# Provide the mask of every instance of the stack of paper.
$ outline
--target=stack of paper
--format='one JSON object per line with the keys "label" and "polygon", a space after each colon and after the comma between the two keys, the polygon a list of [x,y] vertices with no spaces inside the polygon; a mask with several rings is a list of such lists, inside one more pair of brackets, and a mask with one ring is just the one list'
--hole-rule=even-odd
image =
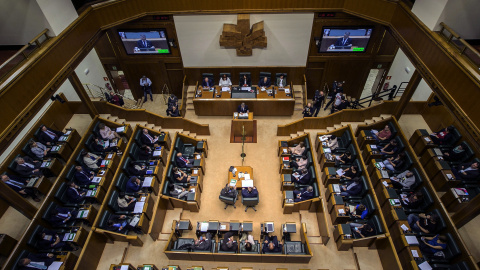
{"label": "stack of paper", "polygon": [[209,226],[208,222],[202,222],[200,227],[200,231],[202,232],[206,232],[208,229],[208,224]]}
{"label": "stack of paper", "polygon": [[337,173],[340,177],[344,175],[344,173],[343,169],[340,169],[336,171],[336,175]]}
{"label": "stack of paper", "polygon": [[59,270],[63,263],[64,262],[54,261],[48,268],[47,270]]}
{"label": "stack of paper", "polygon": [[340,193],[341,191],[340,190],[340,186],[337,184],[333,184],[333,188],[335,193]]}
{"label": "stack of paper", "polygon": [[242,187],[253,187],[253,180],[242,180]]}
{"label": "stack of paper", "polygon": [[92,183],[99,183],[102,179],[102,177],[94,177],[92,181]]}
{"label": "stack of paper", "polygon": [[145,202],[136,202],[135,205],[133,213],[142,213],[143,211],[144,206]]}
{"label": "stack of paper", "polygon": [[120,133],[125,131],[125,126],[121,126],[123,127],[117,127],[116,130],[117,133]]}
{"label": "stack of paper", "polygon": [[405,238],[408,244],[411,245],[419,245],[418,239],[414,236],[408,235],[410,236],[405,236]]}
{"label": "stack of paper", "polygon": [[142,182],[142,187],[150,187],[153,179],[153,177],[145,177],[143,183]]}
{"label": "stack of paper", "polygon": [[108,153],[107,159],[111,159],[113,156],[113,155],[111,152],[109,155]]}
{"label": "stack of paper", "polygon": [[161,155],[161,151],[157,151],[157,150],[153,152],[153,156],[160,156]]}
{"label": "stack of paper", "polygon": [[68,135],[67,136],[71,134],[71,130],[67,130],[64,134],[64,135]]}

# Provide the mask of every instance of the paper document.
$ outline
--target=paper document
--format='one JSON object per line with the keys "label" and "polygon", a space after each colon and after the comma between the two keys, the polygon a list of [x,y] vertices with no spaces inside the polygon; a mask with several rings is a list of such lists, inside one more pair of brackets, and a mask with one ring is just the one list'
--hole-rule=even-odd
{"label": "paper document", "polygon": [[424,137],[424,140],[428,142],[431,142],[431,139],[428,137]]}
{"label": "paper document", "polygon": [[290,93],[290,89],[286,88],[285,91],[286,94],[289,94]]}
{"label": "paper document", "polygon": [[418,258],[419,256],[418,251],[416,250],[411,250],[413,257]]}
{"label": "paper document", "polygon": [[109,155],[108,153],[107,159],[111,159],[113,156],[114,155],[110,153]]}
{"label": "paper document", "polygon": [[201,159],[201,155],[197,154],[199,155],[196,155],[196,159]]}
{"label": "paper document", "polygon": [[66,136],[61,136],[59,139],[59,141],[65,141],[69,138]]}
{"label": "paper document", "polygon": [[341,192],[340,187],[341,186],[337,184],[333,184],[333,189],[335,193],[340,193]]}
{"label": "paper document", "polygon": [[150,187],[152,183],[153,177],[145,177],[143,182],[142,187]]}
{"label": "paper document", "polygon": [[336,175],[337,173],[340,177],[344,175],[344,173],[343,169],[340,169],[336,171]]}
{"label": "paper document", "polygon": [[326,153],[331,153],[331,149],[329,148],[323,148],[323,151]]}
{"label": "paper document", "polygon": [[425,261],[417,266],[420,268],[418,269],[423,270],[432,270],[432,268],[427,261]]}
{"label": "paper document", "polygon": [[194,169],[196,170],[193,170],[193,174],[196,174],[194,175],[198,174],[198,169]]}
{"label": "paper document", "polygon": [[110,146],[110,142],[107,140],[105,141],[104,142],[104,147],[109,147]]}
{"label": "paper document", "polygon": [[286,153],[288,152],[287,149],[283,149],[283,153],[287,154]]}
{"label": "paper document", "polygon": [[402,224],[401,227],[404,231],[408,231],[409,230],[407,226],[404,224]]}
{"label": "paper document", "polygon": [[320,135],[319,140],[323,142],[323,141],[327,141],[328,139],[328,137],[324,135],[322,136],[321,137]]}
{"label": "paper document", "polygon": [[245,181],[246,180],[250,179],[250,174],[245,173],[244,176]]}
{"label": "paper document", "polygon": [[125,131],[125,126],[121,126],[123,127],[117,127],[116,130],[117,133],[120,133]]}
{"label": "paper document", "polygon": [[446,174],[448,180],[449,178],[449,180],[453,179],[453,176],[451,174]]}
{"label": "paper document", "polygon": [[466,189],[464,188],[454,188],[455,193],[458,195],[463,196],[461,195],[465,196],[469,194],[468,193]]}
{"label": "paper document", "polygon": [[410,236],[405,236],[405,238],[408,244],[411,245],[419,245],[418,239],[414,236],[408,235]]}
{"label": "paper document", "polygon": [[382,178],[389,178],[389,175],[387,171],[385,170],[381,170]]}
{"label": "paper document", "polygon": [[144,206],[145,202],[136,202],[135,205],[133,213],[142,213],[143,211]]}
{"label": "paper document", "polygon": [[209,226],[208,222],[202,222],[200,227],[200,231],[202,232],[206,232],[208,229],[208,224]]}
{"label": "paper document", "polygon": [[246,188],[247,187],[253,187],[253,180],[242,180],[242,187]]}
{"label": "paper document", "polygon": [[372,150],[377,149],[377,146],[375,145],[370,145],[370,147]]}
{"label": "paper document", "polygon": [[94,177],[92,181],[92,183],[99,183],[102,179],[102,177]]}
{"label": "paper document", "polygon": [[69,135],[71,134],[71,130],[69,130],[64,133],[64,134],[68,136]]}
{"label": "paper document", "polygon": [[160,156],[161,155],[161,151],[154,151],[153,154],[153,156]]}
{"label": "paper document", "polygon": [[338,209],[338,213],[341,214],[345,214],[345,210],[343,208],[339,208],[341,209]]}
{"label": "paper document", "polygon": [[130,222],[129,224],[131,224],[129,225],[133,227],[137,226],[138,223],[140,219],[138,216],[134,216],[134,217]]}
{"label": "paper document", "polygon": [[47,270],[59,270],[63,263],[63,262],[54,261],[48,268]]}
{"label": "paper document", "polygon": [[237,180],[235,179],[231,179],[230,184],[228,184],[232,187],[236,186],[236,184]]}
{"label": "paper document", "polygon": [[120,269],[121,270],[129,270],[129,266],[127,265],[122,265]]}
{"label": "paper document", "polygon": [[241,90],[244,91],[250,91],[251,89],[251,87],[241,87]]}
{"label": "paper document", "polygon": [[230,88],[228,87],[222,87],[222,92],[229,91],[230,91]]}
{"label": "paper document", "polygon": [[226,226],[227,227],[225,224],[221,224],[223,225],[220,225],[220,230],[226,230]]}
{"label": "paper document", "polygon": [[96,191],[92,190],[88,190],[86,194],[87,197],[90,197],[95,195]]}
{"label": "paper document", "polygon": [[144,196],[140,198],[140,202],[145,202],[146,198],[145,196]]}
{"label": "paper document", "polygon": [[41,166],[43,168],[47,167],[51,164],[48,162],[43,162]]}

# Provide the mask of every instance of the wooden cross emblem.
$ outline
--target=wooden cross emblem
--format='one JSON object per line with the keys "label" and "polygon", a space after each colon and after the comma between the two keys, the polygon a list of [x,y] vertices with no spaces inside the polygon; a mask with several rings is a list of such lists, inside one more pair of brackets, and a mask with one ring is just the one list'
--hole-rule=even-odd
{"label": "wooden cross emblem", "polygon": [[252,56],[252,48],[265,48],[267,45],[267,37],[265,36],[264,25],[263,21],[254,24],[250,30],[250,14],[237,14],[237,24],[224,24],[222,34],[219,40],[220,46],[236,48],[237,56]]}

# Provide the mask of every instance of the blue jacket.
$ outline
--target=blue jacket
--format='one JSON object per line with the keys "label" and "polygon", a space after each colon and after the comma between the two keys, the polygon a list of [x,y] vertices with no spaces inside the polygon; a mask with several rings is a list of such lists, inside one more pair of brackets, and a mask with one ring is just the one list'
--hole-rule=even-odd
{"label": "blue jacket", "polygon": [[137,192],[141,189],[141,185],[137,185],[136,183],[131,181],[132,178],[130,178],[126,185],[126,189],[125,192],[128,193],[133,193]]}
{"label": "blue jacket", "polygon": [[252,192],[248,192],[248,190],[246,189],[242,189],[242,197],[245,198],[253,198],[258,197],[258,193],[257,189],[252,189]]}

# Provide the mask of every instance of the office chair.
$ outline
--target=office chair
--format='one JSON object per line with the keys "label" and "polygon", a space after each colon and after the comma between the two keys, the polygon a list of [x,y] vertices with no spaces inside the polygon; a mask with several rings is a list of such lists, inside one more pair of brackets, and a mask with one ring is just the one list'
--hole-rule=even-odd
{"label": "office chair", "polygon": [[253,210],[258,211],[255,208],[255,207],[259,202],[259,196],[251,198],[244,198],[242,195],[242,203],[245,207],[246,205],[245,211],[246,213],[249,207],[251,207]]}
{"label": "office chair", "polygon": [[236,210],[236,208],[235,204],[238,196],[238,192],[236,191],[235,191],[236,193],[234,198],[221,195],[219,195],[219,199],[226,204],[225,205],[225,209],[230,205],[232,205]]}

